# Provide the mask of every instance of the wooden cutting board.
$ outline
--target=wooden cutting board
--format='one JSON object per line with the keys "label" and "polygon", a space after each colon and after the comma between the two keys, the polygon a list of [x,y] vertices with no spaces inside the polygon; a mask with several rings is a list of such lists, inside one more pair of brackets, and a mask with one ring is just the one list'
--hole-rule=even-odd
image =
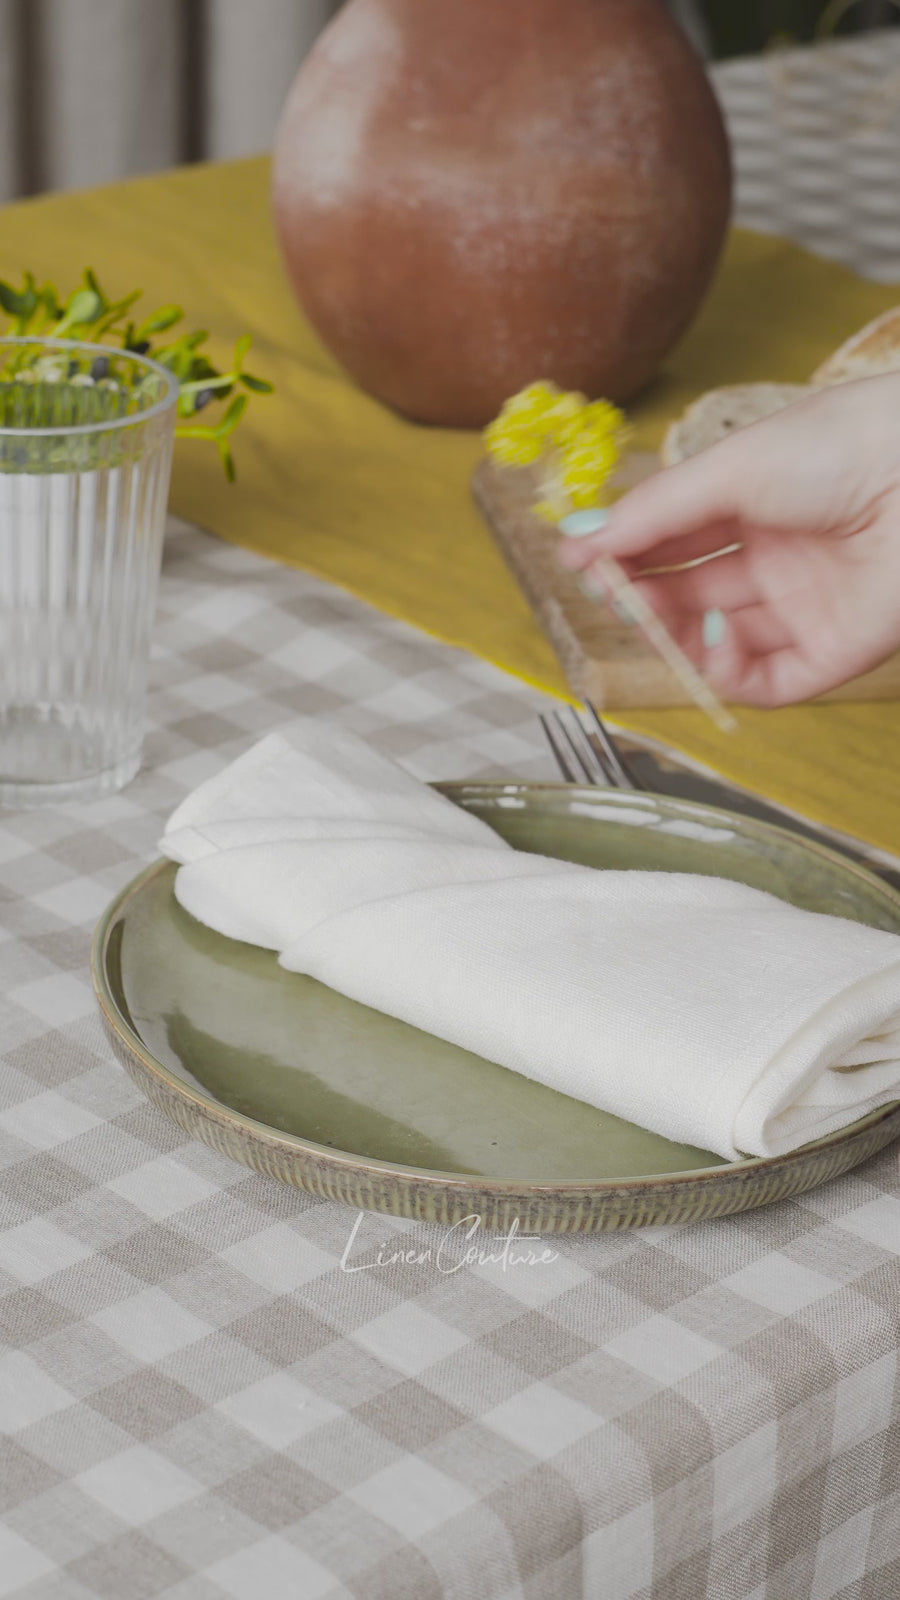
{"label": "wooden cutting board", "polygon": [[[476,468],[472,478],[473,496],[557,655],[575,697],[590,700],[600,708],[663,707],[691,704],[690,699],[667,665],[653,652],[640,630],[621,622],[609,607],[584,597],[574,575],[563,570],[554,559],[558,536],[553,526],[531,512],[537,489],[531,469],[502,467],[485,457]],[[825,701],[900,700],[900,652],[874,670],[821,697]],[[657,457],[633,452],[619,474],[618,487],[629,487],[658,468]]]}

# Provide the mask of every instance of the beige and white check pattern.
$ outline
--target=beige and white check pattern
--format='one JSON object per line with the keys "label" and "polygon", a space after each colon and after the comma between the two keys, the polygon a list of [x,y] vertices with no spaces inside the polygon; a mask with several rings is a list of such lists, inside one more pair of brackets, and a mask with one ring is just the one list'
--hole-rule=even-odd
{"label": "beige and white check pattern", "polygon": [[489,775],[553,777],[536,728],[537,693],[297,572],[284,570],[181,526],[169,540],[156,642],[145,771],[122,795],[91,805],[0,817],[0,1423],[0,1596],[26,1600],[678,1600],[893,1600],[900,1592],[900,1184],[894,1151],[800,1201],[712,1224],[547,1244],[547,1260],[463,1262],[477,1240],[355,1213],[253,1175],[189,1140],[150,1106],[112,1060],[95,1015],[87,969],[91,925],[113,892],[152,856],[163,819],[185,793],[258,736],[303,712],[355,729],[425,778]]}
{"label": "beige and white check pattern", "polygon": [[853,41],[809,50],[774,52],[765,58],[744,58],[718,66],[714,75],[729,125],[734,155],[737,217],[745,226],[783,235],[870,278],[890,283],[900,281],[900,32],[885,31]]}

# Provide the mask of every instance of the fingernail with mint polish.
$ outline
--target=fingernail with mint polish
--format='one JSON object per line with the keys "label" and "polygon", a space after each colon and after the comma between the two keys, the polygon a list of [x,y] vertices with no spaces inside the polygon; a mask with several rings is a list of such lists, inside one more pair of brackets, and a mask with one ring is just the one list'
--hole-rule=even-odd
{"label": "fingernail with mint polish", "polygon": [[[609,512],[603,508],[591,508],[573,512],[563,517],[558,525],[560,533],[567,539],[580,540],[598,532],[606,526],[609,518]],[[577,565],[579,558],[578,550],[567,550],[563,544],[557,552],[560,563],[564,566]]]}
{"label": "fingernail with mint polish", "polygon": [[713,649],[722,643],[725,637],[726,629],[726,619],[724,614],[718,607],[706,611],[703,616],[702,629],[702,641],[704,648],[708,650]]}
{"label": "fingernail with mint polish", "polygon": [[564,516],[558,524],[560,531],[570,538],[579,538],[586,537],[601,530],[609,522],[609,510],[604,508],[594,507],[575,511]]}

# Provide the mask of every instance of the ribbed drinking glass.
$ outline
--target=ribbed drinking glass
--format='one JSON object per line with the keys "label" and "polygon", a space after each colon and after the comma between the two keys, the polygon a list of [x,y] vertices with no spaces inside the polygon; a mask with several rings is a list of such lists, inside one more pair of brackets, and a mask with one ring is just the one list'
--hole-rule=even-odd
{"label": "ribbed drinking glass", "polygon": [[19,807],[90,798],[119,788],[135,775],[141,760],[145,687],[165,523],[178,383],[167,369],[137,354],[74,341],[0,338],[0,806]]}

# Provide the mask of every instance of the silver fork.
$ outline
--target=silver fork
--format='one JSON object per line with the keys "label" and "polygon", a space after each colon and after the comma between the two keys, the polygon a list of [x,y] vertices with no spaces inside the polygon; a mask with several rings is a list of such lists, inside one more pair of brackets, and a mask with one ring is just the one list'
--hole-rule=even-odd
{"label": "silver fork", "polygon": [[587,726],[573,706],[554,710],[548,714],[540,713],[541,724],[561,774],[565,782],[578,782],[584,780],[588,785],[638,791],[641,786],[593,704],[585,699],[583,703],[587,716]]}

